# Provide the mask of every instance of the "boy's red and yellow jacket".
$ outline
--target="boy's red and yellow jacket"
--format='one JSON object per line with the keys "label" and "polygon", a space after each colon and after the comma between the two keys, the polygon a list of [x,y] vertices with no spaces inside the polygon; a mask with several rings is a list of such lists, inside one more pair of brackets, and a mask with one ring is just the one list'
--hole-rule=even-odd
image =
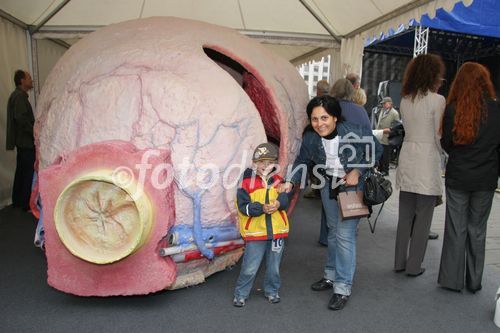
{"label": "boy's red and yellow jacket", "polygon": [[[237,190],[237,199],[236,203],[238,212],[241,236],[246,240],[268,240],[287,237],[289,230],[289,225],[286,210],[288,206],[288,195],[285,193],[278,194],[277,189],[278,185],[284,181],[278,174],[273,176],[267,180],[259,176],[251,169],[246,169],[244,173],[241,187]],[[265,214],[263,210],[263,205],[270,203],[277,199],[280,203],[279,209],[272,214]]]}

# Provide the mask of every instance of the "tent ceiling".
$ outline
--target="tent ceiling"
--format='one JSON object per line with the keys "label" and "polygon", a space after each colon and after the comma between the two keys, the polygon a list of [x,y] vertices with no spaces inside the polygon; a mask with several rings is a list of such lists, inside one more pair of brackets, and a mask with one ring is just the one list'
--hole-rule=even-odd
{"label": "tent ceiling", "polygon": [[[267,45],[290,60],[317,49],[339,46],[332,34],[340,37],[347,36],[360,28],[367,29],[372,24],[412,10],[416,7],[434,2],[444,3],[448,6],[458,2],[451,0],[356,0],[342,1],[320,0],[70,0],[64,7],[45,23],[39,32],[52,33],[53,37],[64,39],[71,45],[71,38],[79,37],[99,27],[127,20],[155,16],[175,16],[203,21],[233,28],[273,46]],[[10,0],[1,0],[0,10],[31,26],[38,26],[56,9],[68,0],[32,0],[28,1]],[[73,35],[60,35],[62,30]],[[290,45],[296,48],[293,52]]]}
{"label": "tent ceiling", "polygon": [[280,45],[263,43],[264,46],[280,56],[293,62],[292,60],[299,58],[304,54],[308,54],[318,49],[319,48],[308,46],[302,46],[284,45]]}
{"label": "tent ceiling", "polygon": [[[108,0],[71,0],[60,12],[47,22],[47,26],[101,26],[141,17],[160,16],[174,16],[199,20],[222,25],[241,30],[253,30],[324,34],[329,34],[303,6],[298,0],[241,0],[237,1],[219,0]],[[337,35],[345,35],[365,24],[412,1],[413,0],[355,0],[345,1],[315,0],[308,2],[326,21]],[[16,0],[3,0],[0,8],[13,16],[30,25],[37,25],[48,13],[59,5],[63,0],[32,0],[28,2]]]}

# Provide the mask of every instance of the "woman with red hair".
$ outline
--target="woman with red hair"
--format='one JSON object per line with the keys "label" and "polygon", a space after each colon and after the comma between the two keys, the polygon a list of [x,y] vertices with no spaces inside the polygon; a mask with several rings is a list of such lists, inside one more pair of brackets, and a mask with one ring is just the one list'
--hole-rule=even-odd
{"label": "woman with red hair", "polygon": [[446,171],[446,208],[445,229],[438,283],[448,289],[459,291],[465,287],[473,293],[480,290],[484,264],[486,229],[499,174],[500,120],[500,110],[495,98],[495,91],[488,71],[483,65],[472,62],[466,62],[460,68],[452,84],[448,98],[442,125],[443,130],[441,144],[449,155]]}

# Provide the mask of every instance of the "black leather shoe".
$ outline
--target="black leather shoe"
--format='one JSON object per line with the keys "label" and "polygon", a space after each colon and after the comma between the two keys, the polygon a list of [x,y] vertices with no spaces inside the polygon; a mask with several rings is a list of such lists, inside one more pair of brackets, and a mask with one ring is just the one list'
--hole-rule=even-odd
{"label": "black leather shoe", "polygon": [[457,293],[461,293],[461,291],[462,290],[453,288],[442,286],[440,287],[443,289]]}
{"label": "black leather shoe", "polygon": [[350,296],[338,294],[333,294],[333,295],[330,300],[328,306],[328,308],[335,311],[336,310],[342,310],[345,306],[348,301],[349,297]]}
{"label": "black leather shoe", "polygon": [[324,278],[319,281],[316,282],[311,285],[312,290],[317,291],[322,291],[330,289],[332,289],[333,285],[333,281]]}
{"label": "black leather shoe", "polygon": [[466,287],[467,290],[473,294],[474,294],[482,289],[482,286],[480,286],[476,288]]}
{"label": "black leather shoe", "polygon": [[429,232],[428,239],[433,240],[438,239],[439,235],[438,234],[433,232]]}
{"label": "black leather shoe", "polygon": [[420,272],[416,273],[407,273],[406,275],[410,277],[417,277],[421,275],[425,272],[425,268],[421,268]]}

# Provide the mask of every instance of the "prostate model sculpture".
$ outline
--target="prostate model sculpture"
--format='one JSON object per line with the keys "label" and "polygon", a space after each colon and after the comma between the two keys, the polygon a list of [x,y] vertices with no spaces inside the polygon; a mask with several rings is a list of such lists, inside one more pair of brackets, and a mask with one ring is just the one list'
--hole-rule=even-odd
{"label": "prostate model sculpture", "polygon": [[243,253],[237,225],[235,199],[237,182],[244,168],[250,165],[252,152],[259,143],[271,141],[279,145],[281,166],[284,170],[297,154],[305,121],[306,88],[295,68],[285,60],[277,57],[258,43],[229,29],[205,23],[169,17],[156,17],[111,25],[91,34],[70,48],[55,66],[47,79],[39,100],[35,129],[39,182],[48,269],[48,284],[61,291],[84,296],[101,296],[146,294],[167,288],[174,289],[203,282],[205,277],[236,262]]}

